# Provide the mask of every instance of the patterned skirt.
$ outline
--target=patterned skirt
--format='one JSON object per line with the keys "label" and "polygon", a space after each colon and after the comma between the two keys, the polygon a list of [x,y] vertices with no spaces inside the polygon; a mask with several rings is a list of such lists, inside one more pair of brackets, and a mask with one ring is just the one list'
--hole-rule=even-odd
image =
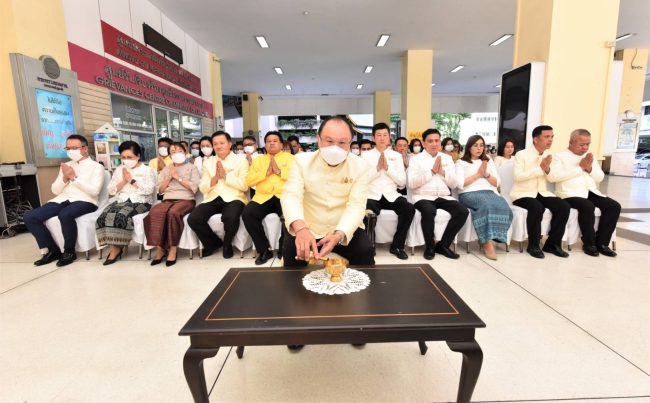
{"label": "patterned skirt", "polygon": [[122,202],[115,202],[109,205],[101,214],[98,218],[96,224],[96,236],[100,245],[106,245],[127,246],[132,238],[133,228],[133,216],[149,211],[151,205],[146,203],[134,203],[129,200]]}
{"label": "patterned skirt", "polygon": [[471,211],[473,225],[479,238],[481,244],[491,240],[503,243],[507,243],[507,232],[510,227],[513,215],[511,210],[504,198],[489,190],[478,190],[459,194],[459,202]]}

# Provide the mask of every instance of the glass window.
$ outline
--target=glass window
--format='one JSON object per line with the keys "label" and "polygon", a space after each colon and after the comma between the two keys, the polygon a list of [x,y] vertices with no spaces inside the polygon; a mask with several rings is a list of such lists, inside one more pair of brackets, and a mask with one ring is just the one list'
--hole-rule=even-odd
{"label": "glass window", "polygon": [[122,136],[122,141],[130,140],[135,142],[139,144],[141,148],[141,161],[146,163],[157,156],[157,143],[152,134],[139,133],[131,132],[121,132]]}
{"label": "glass window", "polygon": [[170,137],[169,130],[169,124],[168,119],[167,110],[156,108],[154,108],[155,112],[156,130],[157,138],[164,137]]}
{"label": "glass window", "polygon": [[113,118],[113,125],[116,129],[120,129],[134,131],[149,132],[154,133],[152,110],[152,105],[129,98],[112,94],[111,99]]}
{"label": "glass window", "polygon": [[171,112],[170,110],[169,115],[169,125],[171,132],[171,138],[175,141],[179,141],[181,140],[180,133],[180,114],[176,112]]}
{"label": "glass window", "polygon": [[182,119],[183,139],[199,139],[202,134],[202,122],[201,118],[195,116],[187,115],[182,115]]}

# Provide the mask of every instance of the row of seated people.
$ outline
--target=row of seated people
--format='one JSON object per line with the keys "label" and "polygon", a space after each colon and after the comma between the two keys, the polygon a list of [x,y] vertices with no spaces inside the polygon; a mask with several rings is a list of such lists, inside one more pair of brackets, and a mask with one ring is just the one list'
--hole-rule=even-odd
{"label": "row of seated people", "polygon": [[[304,236],[298,234],[322,235],[319,244],[308,243],[307,249],[318,255],[334,239],[350,245],[362,225],[343,209],[335,214],[331,206],[360,205],[380,215],[382,209],[394,209],[398,216],[397,229],[389,252],[405,260],[404,242],[416,208],[421,212],[426,258],[431,260],[436,252],[453,259],[459,257],[449,246],[471,212],[473,224],[486,257],[496,259],[492,241],[505,242],[512,218],[511,209],[498,192],[499,178],[493,162],[485,156],[485,142],[480,136],[472,136],[467,142],[465,156],[454,165],[451,157],[440,152],[440,133],[434,129],[425,130],[422,140],[425,152],[411,157],[407,175],[401,155],[391,150],[388,125],[376,124],[372,132],[377,147],[359,158],[350,154],[345,125],[331,123],[333,128],[343,129],[343,140],[331,145],[320,136],[328,120],[319,129],[319,152],[299,156],[316,175],[310,179],[301,176],[299,168],[291,169],[294,156],[282,151],[282,139],[276,131],[265,136],[267,154],[254,159],[242,158],[232,153],[232,140],[226,132],[216,132],[211,138],[214,155],[202,161],[202,175],[194,164],[189,163],[180,143],[169,146],[172,163],[160,169],[152,161],[149,168],[139,161],[140,149],[136,142],[125,142],[119,148],[124,165],[116,170],[108,186],[116,200],[104,210],[97,221],[98,244],[112,246],[105,264],[114,263],[131,240],[133,216],[150,210],[145,220],[147,244],[158,247],[152,265],[165,261],[172,266],[176,260],[176,248],[184,225],[183,217],[189,213],[187,222],[203,244],[205,257],[222,246],[224,258],[232,257],[232,239],[239,226],[240,215],[259,253],[256,263],[261,264],[273,257],[261,221],[269,212],[287,216],[288,242],[284,242],[285,265],[298,264],[294,256],[305,258]],[[588,151],[589,132],[579,130],[572,134],[566,160],[546,156],[552,142],[552,129],[540,126],[533,134],[535,147],[517,153],[515,158],[523,160],[515,168],[515,203],[531,212],[540,204],[553,212],[552,228],[544,250],[563,257],[568,256],[561,248],[562,232],[568,216],[559,209],[565,202],[546,192],[546,177],[558,183],[558,191],[565,201],[579,210],[585,253],[615,255],[607,246],[621,206],[598,193],[597,185],[602,179],[602,171]],[[65,143],[71,162],[63,164],[52,189],[58,197],[25,215],[25,223],[40,247],[48,251],[34,264],[41,265],[57,260],[60,267],[75,260],[76,218],[97,208],[97,197],[103,181],[102,167],[89,158],[87,143],[83,136],[71,135]],[[364,180],[346,175],[327,182],[327,173],[337,175],[336,168],[356,159],[363,163]],[[59,217],[65,241],[64,252],[60,252],[43,222],[54,215]],[[438,245],[434,244],[433,229],[437,208],[449,212],[451,218]],[[528,219],[530,240],[528,250],[533,256],[540,257],[537,215],[530,213]],[[208,219],[220,212],[226,233],[221,240],[209,226]],[[596,204],[604,213],[597,233],[593,233],[593,208]],[[311,206],[304,193],[325,193],[326,198]],[[413,205],[396,190],[407,184],[412,192]],[[246,192],[251,185],[258,189],[250,204]],[[156,186],[163,197],[162,203],[154,204]],[[196,207],[195,194],[200,189],[204,201]],[[450,196],[452,188],[458,188],[459,202]],[[526,161],[526,154],[533,154],[532,163]],[[324,231],[341,226],[348,230]]]}

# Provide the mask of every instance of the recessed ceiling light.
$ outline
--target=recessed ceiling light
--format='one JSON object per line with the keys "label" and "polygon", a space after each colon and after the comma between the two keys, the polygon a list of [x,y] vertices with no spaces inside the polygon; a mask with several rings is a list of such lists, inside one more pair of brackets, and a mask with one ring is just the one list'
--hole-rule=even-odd
{"label": "recessed ceiling light", "polygon": [[512,34],[505,34],[490,44],[489,46],[497,46],[500,44],[513,36]]}
{"label": "recessed ceiling light", "polygon": [[269,48],[269,45],[264,36],[255,36],[255,38],[261,48]]}
{"label": "recessed ceiling light", "polygon": [[457,72],[464,68],[466,66],[462,65],[458,65],[458,66],[451,70],[450,72],[453,73]]}
{"label": "recessed ceiling light", "polygon": [[501,88],[501,84],[497,84],[499,85],[495,85],[495,88]]}
{"label": "recessed ceiling light", "polygon": [[281,75],[283,74],[283,71],[281,67],[274,67],[274,69],[276,73],[276,74]]}
{"label": "recessed ceiling light", "polygon": [[306,16],[310,14],[310,12],[308,11],[303,11],[303,15],[305,15]]}
{"label": "recessed ceiling light", "polygon": [[637,34],[632,33],[628,33],[623,35],[622,35],[616,38],[616,40],[617,42],[628,38]]}
{"label": "recessed ceiling light", "polygon": [[356,89],[359,90],[363,88],[363,84],[357,84]]}
{"label": "recessed ceiling light", "polygon": [[291,85],[287,85],[289,84],[285,85],[285,89],[289,91],[293,90],[292,89]]}
{"label": "recessed ceiling light", "polygon": [[432,87],[436,85],[436,83],[432,83],[431,85]]}
{"label": "recessed ceiling light", "polygon": [[373,66],[372,65],[368,65],[368,67],[367,65],[364,71],[365,74],[369,73],[373,70]]}
{"label": "recessed ceiling light", "polygon": [[382,34],[379,39],[376,45],[378,47],[384,47],[390,37],[390,35],[388,34]]}

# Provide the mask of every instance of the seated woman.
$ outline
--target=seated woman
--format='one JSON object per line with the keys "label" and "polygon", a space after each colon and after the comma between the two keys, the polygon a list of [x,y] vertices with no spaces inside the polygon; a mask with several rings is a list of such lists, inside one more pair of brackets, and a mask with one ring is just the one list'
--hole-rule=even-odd
{"label": "seated woman", "polygon": [[155,199],[156,173],[140,161],[141,149],[138,143],[131,141],[126,141],[119,145],[119,151],[122,165],[116,169],[108,186],[108,191],[111,196],[116,196],[117,200],[104,209],[102,213],[98,218],[96,224],[96,234],[99,246],[110,245],[111,249],[103,265],[109,265],[114,263],[121,257],[123,249],[129,245],[133,231],[133,216],[144,213],[149,210]]}
{"label": "seated woman", "polygon": [[484,139],[479,135],[473,135],[468,139],[463,157],[456,164],[456,174],[459,192],[459,202],[471,211],[472,221],[482,248],[487,258],[496,261],[496,253],[492,241],[507,243],[507,233],[512,221],[512,212],[505,199],[498,194],[497,188],[500,180],[494,163],[486,156]]}
{"label": "seated woman", "polygon": [[454,141],[451,137],[447,137],[442,140],[441,146],[442,148],[442,152],[452,157],[452,159],[455,163],[460,157],[460,156],[455,147]]}
{"label": "seated woman", "polygon": [[409,150],[412,155],[419,154],[422,150],[422,144],[420,140],[416,138],[415,138],[410,141],[409,146]]}
{"label": "seated woman", "polygon": [[186,160],[184,148],[179,142],[174,142],[170,147],[172,163],[164,168],[160,174],[159,193],[164,194],[162,203],[153,206],[144,221],[145,232],[148,245],[157,246],[155,258],[151,262],[152,266],[160,264],[166,258],[166,266],[175,265],[177,248],[184,226],[183,217],[195,207],[195,197],[200,179],[197,168]]}
{"label": "seated woman", "polygon": [[497,167],[499,167],[506,163],[511,163],[515,160],[512,159],[515,153],[515,145],[512,139],[507,138],[502,142],[498,148],[497,155],[494,161]]}
{"label": "seated woman", "polygon": [[194,158],[194,164],[198,171],[200,176],[202,175],[203,163],[206,159],[210,158],[213,152],[213,150],[210,136],[204,136],[199,140],[200,151],[198,156]]}

